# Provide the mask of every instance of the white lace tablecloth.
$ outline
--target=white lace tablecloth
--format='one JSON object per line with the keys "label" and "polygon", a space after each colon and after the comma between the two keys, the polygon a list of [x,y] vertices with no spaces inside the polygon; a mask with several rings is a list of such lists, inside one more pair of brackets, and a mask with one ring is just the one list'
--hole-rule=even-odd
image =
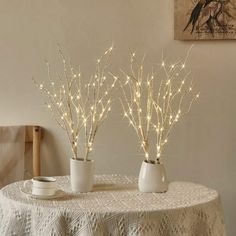
{"label": "white lace tablecloth", "polygon": [[187,182],[174,182],[170,183],[168,192],[160,194],[154,193],[142,193],[137,190],[137,178],[118,175],[102,175],[96,177],[96,182],[93,192],[85,194],[72,194],[70,188],[69,177],[57,177],[58,182],[60,187],[66,192],[65,196],[56,200],[37,200],[27,196],[20,190],[24,182],[18,182],[9,185],[0,190],[0,236],[21,235],[45,236],[74,235],[84,235],[88,236],[93,235],[99,236],[120,235],[183,236],[221,236],[225,235],[222,209],[218,193],[216,191],[203,186]]}

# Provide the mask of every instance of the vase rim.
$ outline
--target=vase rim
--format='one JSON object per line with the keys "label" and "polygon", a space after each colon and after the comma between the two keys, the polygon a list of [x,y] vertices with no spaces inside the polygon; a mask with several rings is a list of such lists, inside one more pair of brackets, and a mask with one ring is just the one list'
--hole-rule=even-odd
{"label": "vase rim", "polygon": [[72,158],[69,158],[73,161],[77,161],[88,162],[94,162],[94,160],[90,159],[84,160],[86,159],[80,158],[76,159]]}
{"label": "vase rim", "polygon": [[143,160],[144,163],[154,165],[162,165],[163,163],[159,161],[160,162],[158,162],[151,160],[147,161],[149,160]]}

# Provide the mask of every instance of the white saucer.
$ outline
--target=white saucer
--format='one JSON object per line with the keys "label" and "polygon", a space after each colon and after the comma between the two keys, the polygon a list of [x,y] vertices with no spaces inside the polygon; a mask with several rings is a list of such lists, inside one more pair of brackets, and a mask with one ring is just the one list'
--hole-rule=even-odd
{"label": "white saucer", "polygon": [[21,191],[28,196],[33,197],[31,198],[46,200],[50,199],[54,199],[59,198],[65,196],[65,192],[59,189],[56,191],[54,195],[38,195],[32,194],[32,189],[28,187],[23,187],[22,186]]}

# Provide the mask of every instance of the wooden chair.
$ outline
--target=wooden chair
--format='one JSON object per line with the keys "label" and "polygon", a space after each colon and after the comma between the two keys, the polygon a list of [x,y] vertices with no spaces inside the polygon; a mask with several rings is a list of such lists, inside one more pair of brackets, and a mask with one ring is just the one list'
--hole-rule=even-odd
{"label": "wooden chair", "polygon": [[[18,127],[10,126],[0,126],[1,144],[1,153],[4,157],[0,167],[0,188],[8,184],[18,180],[25,179],[29,179],[35,176],[40,176],[41,174],[40,146],[42,137],[42,128],[39,126],[22,126]],[[17,159],[14,154],[18,155],[13,151],[19,151],[21,152]],[[21,156],[22,158],[24,154],[24,160],[20,159]],[[4,144],[6,142],[6,148],[5,150]],[[20,173],[22,167],[22,176]],[[9,153],[9,160],[7,158]],[[17,168],[14,170],[15,166]],[[23,153],[21,151],[25,151]]]}
{"label": "wooden chair", "polygon": [[42,127],[38,126],[26,126],[25,133],[25,141],[26,145],[28,144],[32,145],[32,175],[35,176],[40,176],[41,174],[41,163],[40,152],[40,148],[41,140],[43,136]]}

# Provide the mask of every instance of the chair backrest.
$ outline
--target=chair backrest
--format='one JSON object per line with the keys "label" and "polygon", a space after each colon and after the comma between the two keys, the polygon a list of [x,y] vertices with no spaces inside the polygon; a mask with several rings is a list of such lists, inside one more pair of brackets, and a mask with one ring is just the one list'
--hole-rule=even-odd
{"label": "chair backrest", "polygon": [[35,176],[40,176],[41,174],[41,165],[40,150],[41,140],[43,137],[43,131],[42,127],[38,126],[26,126],[25,133],[25,143],[28,144],[32,144],[32,175]]}
{"label": "chair backrest", "polygon": [[32,177],[41,175],[40,147],[42,136],[42,128],[39,126],[0,126],[0,188],[10,183],[20,180],[32,178]]}

